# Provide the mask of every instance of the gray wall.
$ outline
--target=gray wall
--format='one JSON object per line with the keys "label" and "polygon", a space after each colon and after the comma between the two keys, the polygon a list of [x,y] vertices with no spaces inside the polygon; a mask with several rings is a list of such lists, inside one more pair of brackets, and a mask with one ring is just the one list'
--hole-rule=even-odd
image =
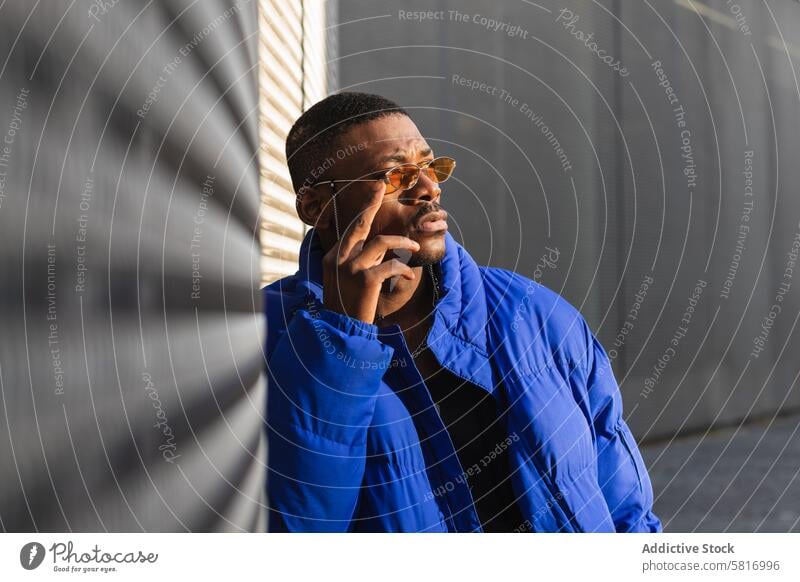
{"label": "gray wall", "polygon": [[[789,58],[800,59],[800,5],[789,0],[766,3],[744,0],[732,6],[721,0],[694,3],[706,11],[705,21],[678,1],[638,2],[409,1],[401,4],[404,11],[444,11],[436,19],[416,21],[401,14],[396,1],[340,0],[340,88],[382,93],[408,108],[436,152],[458,158],[457,177],[444,188],[443,202],[452,214],[452,231],[480,263],[517,270],[555,289],[581,310],[609,352],[622,388],[630,424],[640,439],[650,440],[800,408],[800,394],[794,386],[799,345],[793,330],[800,304],[800,273],[784,278],[800,219],[800,200],[797,196],[800,92]],[[767,327],[764,351],[750,355],[773,303],[782,310]],[[454,83],[454,75],[498,88],[493,94]],[[752,150],[752,192],[745,193],[745,151]],[[626,68],[618,72],[598,58],[591,42]],[[538,268],[547,247],[559,250],[555,267]],[[552,132],[552,136],[526,114],[525,103]],[[736,247],[741,226],[749,227],[740,254]],[[679,101],[670,103],[663,83],[665,76]],[[637,291],[652,277],[645,299],[637,302]],[[791,285],[781,302],[776,299],[781,282]],[[698,282],[705,285],[697,300],[689,300]],[[482,17],[504,23],[490,30]],[[689,308],[695,309],[687,326],[681,321]],[[590,41],[577,39],[578,32],[594,35]],[[686,115],[680,120],[673,109],[681,105]],[[658,60],[664,66],[661,78],[653,65]],[[555,138],[567,157],[557,157]],[[467,16],[463,23],[450,10]]]}
{"label": "gray wall", "polygon": [[215,0],[155,2],[33,2],[10,0],[0,6],[0,141],[0,237],[0,319],[3,327],[0,354],[0,528],[7,531],[114,531],[263,530],[264,451],[262,429],[264,398],[261,313],[259,282],[256,57],[256,3]]}

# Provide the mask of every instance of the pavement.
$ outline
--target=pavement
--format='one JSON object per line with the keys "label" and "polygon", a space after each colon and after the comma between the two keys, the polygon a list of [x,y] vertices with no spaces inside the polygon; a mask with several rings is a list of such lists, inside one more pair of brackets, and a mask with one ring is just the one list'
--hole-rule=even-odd
{"label": "pavement", "polygon": [[655,497],[654,510],[662,521],[665,532],[800,532],[800,414],[767,421],[677,438],[671,441],[640,446],[641,451],[649,470]]}

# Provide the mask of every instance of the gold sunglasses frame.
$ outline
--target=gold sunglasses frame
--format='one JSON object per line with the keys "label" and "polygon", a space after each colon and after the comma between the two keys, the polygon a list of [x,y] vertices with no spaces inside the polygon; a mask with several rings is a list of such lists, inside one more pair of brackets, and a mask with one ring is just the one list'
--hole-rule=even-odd
{"label": "gold sunglasses frame", "polygon": [[[389,186],[390,183],[389,174],[399,168],[406,166],[416,166],[418,170],[417,176],[409,186],[405,188],[393,190],[391,193],[408,190],[414,187],[418,181],[420,173],[426,168],[438,160],[446,159],[447,160],[452,160],[453,165],[450,174],[444,179],[435,183],[442,183],[451,177],[456,165],[456,160],[447,156],[440,156],[433,159],[417,164],[409,163],[399,164],[385,171],[382,177],[376,178],[355,179],[347,180],[339,180],[331,179],[318,181],[310,186],[315,187],[321,184],[330,184],[333,189],[336,183],[367,182],[382,181]],[[382,171],[380,170],[372,173],[376,173]]]}

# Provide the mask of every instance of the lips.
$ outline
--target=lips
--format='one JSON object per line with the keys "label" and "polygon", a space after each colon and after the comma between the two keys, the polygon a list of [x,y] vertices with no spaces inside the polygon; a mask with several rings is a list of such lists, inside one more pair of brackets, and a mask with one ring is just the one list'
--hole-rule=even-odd
{"label": "lips", "polygon": [[448,228],[447,221],[448,215],[446,211],[442,210],[438,210],[424,215],[416,224],[416,229],[425,233],[436,233],[442,231],[446,231]]}

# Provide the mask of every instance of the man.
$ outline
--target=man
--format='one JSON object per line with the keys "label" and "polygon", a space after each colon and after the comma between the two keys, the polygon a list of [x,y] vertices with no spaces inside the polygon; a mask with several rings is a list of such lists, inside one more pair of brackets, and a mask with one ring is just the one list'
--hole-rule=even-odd
{"label": "man", "polygon": [[266,287],[268,395],[267,409],[269,526],[271,531],[590,531],[661,531],[648,474],[630,430],[621,417],[621,398],[607,356],[579,313],[561,297],[536,282],[503,269],[479,267],[447,231],[447,214],[440,204],[442,183],[453,173],[454,159],[436,156],[407,113],[396,104],[375,94],[339,93],[318,102],[298,119],[287,136],[286,152],[300,218],[311,227],[301,247],[298,273]]}

